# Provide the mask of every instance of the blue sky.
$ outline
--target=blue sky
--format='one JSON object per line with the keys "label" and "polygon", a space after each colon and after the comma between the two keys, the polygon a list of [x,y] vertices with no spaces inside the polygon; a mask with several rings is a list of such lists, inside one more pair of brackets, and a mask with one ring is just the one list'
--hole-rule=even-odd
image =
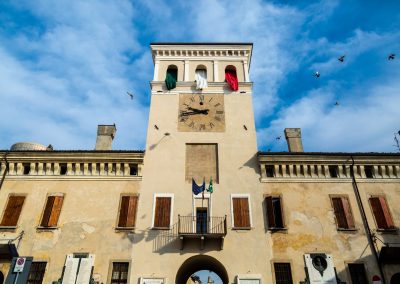
{"label": "blue sky", "polygon": [[[118,129],[113,149],[144,149],[150,98],[148,82],[152,79],[153,66],[149,46],[150,42],[170,41],[196,42],[217,41],[254,42],[254,49],[250,77],[254,84],[253,95],[259,150],[287,151],[284,139],[276,140],[276,136],[282,136],[284,127],[301,127],[305,151],[363,151],[394,152],[393,134],[400,129],[400,2],[395,0],[376,1],[364,0],[291,1],[287,0],[263,1],[258,0],[200,1],[177,0],[173,1],[152,0],[116,1],[47,1],[43,0],[27,1],[0,1],[0,98],[2,109],[0,124],[0,149],[8,149],[13,143],[21,141],[35,141],[46,145],[51,144],[57,149],[94,149],[97,124],[116,124]],[[397,53],[397,58],[391,62],[386,59],[390,53]],[[130,100],[125,91],[135,93],[135,100]],[[322,74],[319,79],[312,76],[317,69]],[[336,58],[346,54],[345,62],[341,63]]]}

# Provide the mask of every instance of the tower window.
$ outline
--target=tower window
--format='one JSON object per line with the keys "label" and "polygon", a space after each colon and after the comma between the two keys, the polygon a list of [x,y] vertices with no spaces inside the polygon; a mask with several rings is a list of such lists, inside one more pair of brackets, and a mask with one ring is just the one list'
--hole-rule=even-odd
{"label": "tower window", "polygon": [[236,69],[234,66],[230,65],[228,65],[225,70],[225,79],[232,91],[237,91],[238,89],[238,80],[237,76]]}
{"label": "tower window", "polygon": [[197,89],[202,90],[200,89],[204,89],[208,87],[207,78],[207,71],[205,66],[201,65],[199,66],[198,66],[195,72],[196,88]]}
{"label": "tower window", "polygon": [[178,70],[177,66],[173,65],[169,65],[167,70],[165,82],[168,90],[174,89],[176,86],[177,79],[178,75]]}

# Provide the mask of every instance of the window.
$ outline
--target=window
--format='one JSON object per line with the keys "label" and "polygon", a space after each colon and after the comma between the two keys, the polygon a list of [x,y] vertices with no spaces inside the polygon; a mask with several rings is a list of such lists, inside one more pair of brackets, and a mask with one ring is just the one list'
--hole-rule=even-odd
{"label": "window", "polygon": [[64,198],[62,194],[58,195],[52,195],[47,197],[47,200],[42,218],[40,225],[42,227],[57,227],[57,225],[61,210]]}
{"label": "window", "polygon": [[244,275],[238,275],[237,278],[237,283],[240,284],[261,284],[261,275],[257,274],[248,274]]}
{"label": "window", "polygon": [[272,165],[266,165],[265,167],[266,173],[266,177],[274,177],[275,173],[274,166]]}
{"label": "window", "polygon": [[67,164],[65,163],[60,163],[60,175],[66,175],[67,171]]}
{"label": "window", "polygon": [[154,209],[153,216],[153,227],[156,228],[165,229],[170,227],[172,222],[172,218],[171,218],[173,210],[172,209],[172,199],[173,195],[171,194],[156,194],[154,204],[153,211]]}
{"label": "window", "polygon": [[377,196],[375,197],[371,197],[369,200],[373,213],[376,223],[378,229],[385,230],[391,230],[395,229],[395,228],[388,206],[386,200],[383,196]]}
{"label": "window", "polygon": [[367,166],[364,166],[364,170],[366,178],[373,178],[373,167],[369,165],[365,165]]}
{"label": "window", "polygon": [[23,166],[23,175],[29,175],[30,171],[30,164],[26,163],[24,163]]}
{"label": "window", "polygon": [[135,227],[136,214],[137,210],[138,196],[134,196],[130,195],[132,196],[122,196],[121,198],[119,215],[118,222],[118,227],[121,228],[131,228]]}
{"label": "window", "polygon": [[138,172],[138,169],[137,164],[129,164],[129,174],[132,176],[137,176]]}
{"label": "window", "polygon": [[331,197],[332,207],[333,205],[334,213],[336,218],[337,228],[340,229],[355,229],[355,225],[349,201],[347,196],[334,196],[336,197]]}
{"label": "window", "polygon": [[112,269],[111,284],[121,284],[128,283],[128,275],[129,263],[127,262],[114,262],[113,265]]}
{"label": "window", "polygon": [[281,201],[281,197],[277,197],[269,196],[265,198],[265,201],[268,224],[268,229],[283,229],[284,227]]}
{"label": "window", "polygon": [[367,284],[369,283],[366,275],[366,272],[364,264],[360,263],[349,263],[348,266],[352,283],[355,284]]}
{"label": "window", "polygon": [[43,282],[43,278],[44,276],[47,263],[45,262],[32,262],[28,276],[28,278],[26,283],[29,284],[40,284]]}
{"label": "window", "polygon": [[186,150],[185,173],[185,178],[187,182],[192,182],[192,177],[198,184],[202,182],[204,177],[208,181],[212,177],[213,182],[218,183],[218,144],[186,144]]}
{"label": "window", "polygon": [[232,205],[231,203],[232,208],[233,224],[233,228],[238,229],[250,229],[251,227],[251,220],[249,202],[249,196],[247,195],[232,195],[231,202],[232,200]]}
{"label": "window", "polygon": [[167,70],[166,77],[165,81],[167,89],[170,90],[175,88],[178,76],[178,70],[176,66],[174,65],[170,65]]}
{"label": "window", "polygon": [[339,177],[338,170],[338,166],[334,165],[329,165],[328,168],[330,177],[333,178],[337,178]]}
{"label": "window", "polygon": [[23,206],[25,200],[25,196],[10,195],[8,200],[5,211],[4,211],[2,220],[0,226],[17,226],[18,220],[22,210],[22,206]]}
{"label": "window", "polygon": [[275,279],[275,283],[278,284],[293,284],[291,269],[290,263],[274,263]]}
{"label": "window", "polygon": [[95,255],[86,253],[77,253],[73,254],[68,254],[66,258],[63,276],[63,283],[89,283],[92,276],[94,263]]}
{"label": "window", "polygon": [[230,65],[228,65],[225,70],[225,79],[232,91],[237,91],[238,89],[238,80],[237,76],[236,69],[234,66]]}

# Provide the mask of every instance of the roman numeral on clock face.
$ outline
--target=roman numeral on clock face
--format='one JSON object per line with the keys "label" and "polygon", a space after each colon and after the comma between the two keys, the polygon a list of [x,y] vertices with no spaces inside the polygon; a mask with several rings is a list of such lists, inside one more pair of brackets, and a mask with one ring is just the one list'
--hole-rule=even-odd
{"label": "roman numeral on clock face", "polygon": [[217,107],[221,105],[222,104],[218,103],[213,106],[216,107]]}
{"label": "roman numeral on clock face", "polygon": [[209,125],[211,129],[215,126],[211,121],[209,124]]}
{"label": "roman numeral on clock face", "polygon": [[199,129],[200,130],[205,130],[205,124],[200,124]]}
{"label": "roman numeral on clock face", "polygon": [[216,114],[223,114],[224,112],[220,110],[218,110],[217,109]]}

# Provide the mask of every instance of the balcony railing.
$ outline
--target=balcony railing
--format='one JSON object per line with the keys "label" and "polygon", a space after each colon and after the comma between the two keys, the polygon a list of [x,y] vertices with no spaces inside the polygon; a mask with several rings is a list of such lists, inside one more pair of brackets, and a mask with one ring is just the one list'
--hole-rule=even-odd
{"label": "balcony railing", "polygon": [[201,248],[203,249],[205,239],[221,239],[221,250],[223,245],[223,240],[227,233],[227,229],[226,216],[222,217],[210,217],[188,216],[182,216],[178,215],[178,233],[181,240],[181,249],[183,249],[183,240],[186,238],[199,238],[201,241]]}

